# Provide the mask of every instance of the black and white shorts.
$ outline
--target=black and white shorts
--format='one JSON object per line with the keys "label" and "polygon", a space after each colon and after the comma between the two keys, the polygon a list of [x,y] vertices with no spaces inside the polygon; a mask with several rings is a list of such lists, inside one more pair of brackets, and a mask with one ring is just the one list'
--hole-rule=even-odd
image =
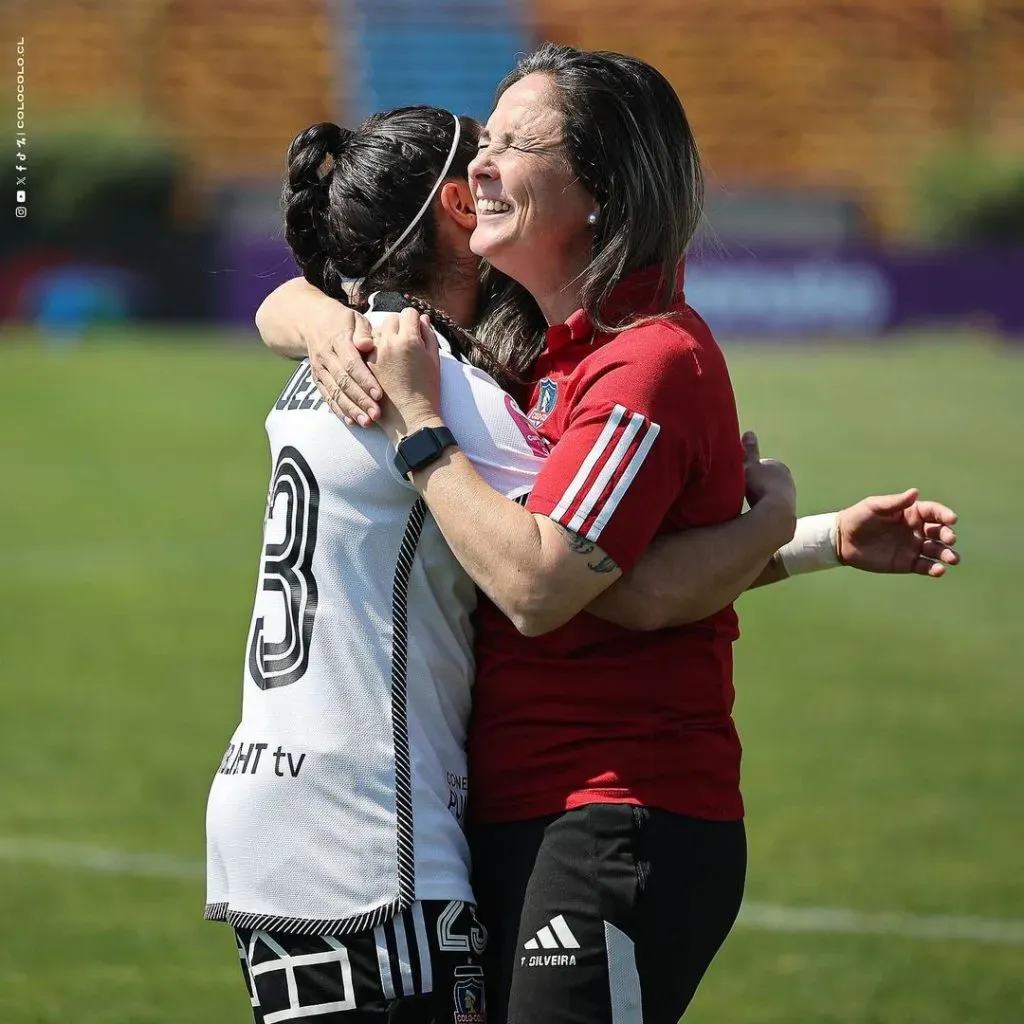
{"label": "black and white shorts", "polygon": [[333,1024],[486,1024],[484,979],[481,958],[487,938],[472,905],[459,901],[421,901],[374,930],[346,936],[296,934],[234,929],[238,950],[256,1024],[282,1024],[294,1021]]}
{"label": "black and white shorts", "polygon": [[490,932],[484,960],[490,1016],[498,1024],[677,1024],[735,919],[742,899],[747,858],[743,822],[704,821],[659,809],[610,804],[593,804],[546,818],[477,826],[470,831],[474,890],[481,918]]}

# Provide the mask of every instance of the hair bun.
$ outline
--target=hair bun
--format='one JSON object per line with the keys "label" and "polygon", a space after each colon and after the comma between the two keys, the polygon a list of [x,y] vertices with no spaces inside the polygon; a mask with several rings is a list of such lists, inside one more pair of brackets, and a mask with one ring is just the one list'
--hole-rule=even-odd
{"label": "hair bun", "polygon": [[333,167],[333,159],[339,155],[355,134],[351,129],[341,127],[332,122],[321,122],[311,126],[298,134],[289,146],[287,157],[288,167],[288,183],[294,189],[318,184]]}

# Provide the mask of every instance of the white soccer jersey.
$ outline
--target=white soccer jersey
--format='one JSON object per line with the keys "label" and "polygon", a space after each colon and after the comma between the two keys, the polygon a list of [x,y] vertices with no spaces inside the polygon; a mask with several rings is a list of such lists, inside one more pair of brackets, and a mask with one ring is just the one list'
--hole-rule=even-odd
{"label": "white soccer jersey", "polygon": [[[467,795],[465,742],[474,668],[470,617],[476,602],[476,589],[452,554],[418,494],[393,466],[394,449],[380,429],[349,429],[323,404],[305,360],[288,383],[266,420],[273,463],[257,592],[245,659],[242,716],[214,780],[207,809],[207,917],[254,929],[343,934],[376,926],[417,900],[471,900],[468,851],[461,824]],[[513,498],[529,493],[546,451],[521,411],[488,375],[454,358],[441,338],[442,403],[445,420],[468,457],[491,486]],[[375,297],[371,322],[405,304],[387,295]]]}

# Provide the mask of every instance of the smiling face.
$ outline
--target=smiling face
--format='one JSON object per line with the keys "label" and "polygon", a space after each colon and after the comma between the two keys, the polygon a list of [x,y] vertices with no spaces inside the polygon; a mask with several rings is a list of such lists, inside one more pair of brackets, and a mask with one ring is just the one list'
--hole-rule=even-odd
{"label": "smiling face", "polygon": [[563,142],[562,127],[563,116],[554,80],[547,74],[529,74],[503,92],[481,136],[478,154],[468,169],[477,208],[477,226],[471,238],[471,250],[526,287],[545,308],[545,293],[562,290],[577,277],[590,260],[592,231],[587,219],[598,205],[574,174]]}

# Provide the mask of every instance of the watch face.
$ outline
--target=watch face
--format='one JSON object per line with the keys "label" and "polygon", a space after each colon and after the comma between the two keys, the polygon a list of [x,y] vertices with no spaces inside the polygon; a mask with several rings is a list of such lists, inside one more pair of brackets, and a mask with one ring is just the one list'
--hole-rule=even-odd
{"label": "watch face", "polygon": [[426,430],[420,430],[403,441],[401,445],[401,453],[406,462],[411,468],[415,468],[436,454],[439,449],[439,445],[432,433]]}

